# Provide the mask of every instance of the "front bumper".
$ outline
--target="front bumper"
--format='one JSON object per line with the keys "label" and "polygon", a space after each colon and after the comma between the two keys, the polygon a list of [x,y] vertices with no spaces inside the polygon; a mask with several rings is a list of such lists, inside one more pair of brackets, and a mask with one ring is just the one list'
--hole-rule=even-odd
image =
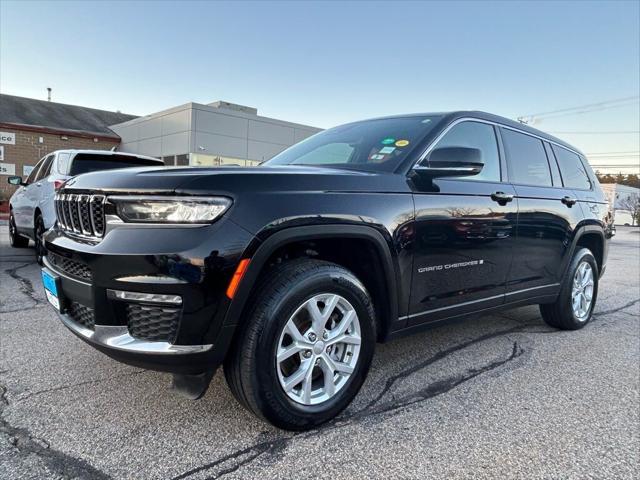
{"label": "front bumper", "polygon": [[[200,229],[170,229],[152,232],[148,229],[112,231],[98,244],[82,243],[53,228],[45,237],[48,253],[44,266],[60,279],[60,295],[63,309],[59,315],[63,324],[82,340],[118,361],[148,369],[187,374],[194,374],[213,370],[223,362],[236,327],[223,325],[229,302],[224,293],[242,252],[242,247],[252,239],[248,233],[229,222],[222,231],[214,225]],[[180,297],[179,304],[168,304],[154,299],[169,299]],[[132,297],[118,298],[112,292],[133,292]]]}

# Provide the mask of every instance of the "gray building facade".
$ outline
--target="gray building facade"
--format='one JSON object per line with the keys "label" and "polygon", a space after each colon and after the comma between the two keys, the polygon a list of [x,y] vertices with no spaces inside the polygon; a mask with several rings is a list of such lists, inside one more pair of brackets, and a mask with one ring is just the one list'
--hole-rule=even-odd
{"label": "gray building facade", "polygon": [[318,128],[284,121],[257,115],[257,109],[219,101],[209,104],[189,103],[111,126],[109,127],[122,139],[118,150],[162,158],[166,165],[184,165],[199,166],[234,165],[248,166],[260,164],[292,145],[320,131]]}

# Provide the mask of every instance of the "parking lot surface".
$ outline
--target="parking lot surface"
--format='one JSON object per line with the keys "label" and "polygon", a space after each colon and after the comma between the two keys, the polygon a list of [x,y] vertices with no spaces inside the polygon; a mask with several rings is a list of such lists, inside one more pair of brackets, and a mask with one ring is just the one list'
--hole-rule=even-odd
{"label": "parking lot surface", "polygon": [[121,365],[86,345],[66,330],[45,300],[32,250],[10,249],[6,225],[0,231],[0,478],[133,478],[138,479],[263,478],[634,478],[640,467],[640,231],[621,227],[611,246],[607,271],[601,284],[595,317],[587,327],[577,332],[559,332],[544,325],[536,307],[528,307],[445,326],[378,346],[370,374],[356,401],[336,421],[311,432],[294,434],[269,427],[241,408],[229,392],[219,369],[205,397],[193,403],[168,389],[171,376]]}

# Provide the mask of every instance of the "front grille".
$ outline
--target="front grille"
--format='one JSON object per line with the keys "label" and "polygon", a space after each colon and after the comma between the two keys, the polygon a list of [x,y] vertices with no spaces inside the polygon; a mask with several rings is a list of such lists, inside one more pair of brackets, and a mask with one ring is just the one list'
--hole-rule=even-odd
{"label": "front grille", "polygon": [[104,208],[105,196],[101,195],[73,194],[57,194],[55,200],[55,209],[59,227],[63,230],[87,237],[96,238],[103,237],[105,228]]}
{"label": "front grille", "polygon": [[89,329],[93,330],[95,326],[94,310],[90,308],[76,302],[71,302],[67,310],[67,314],[77,323]]}
{"label": "front grille", "polygon": [[176,339],[178,329],[180,314],[180,309],[129,303],[126,307],[129,334],[134,337],[142,340],[153,341],[162,341],[173,343]]}
{"label": "front grille", "polygon": [[86,265],[67,258],[52,252],[48,252],[47,258],[53,266],[62,272],[77,278],[91,281],[92,277],[91,269]]}

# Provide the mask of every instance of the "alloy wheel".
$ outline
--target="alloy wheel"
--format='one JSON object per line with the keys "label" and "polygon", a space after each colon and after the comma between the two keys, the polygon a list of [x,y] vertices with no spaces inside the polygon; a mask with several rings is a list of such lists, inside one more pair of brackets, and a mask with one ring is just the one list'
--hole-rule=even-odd
{"label": "alloy wheel", "polygon": [[308,406],[320,404],[334,397],[348,382],[356,367],[360,353],[361,335],[359,319],[354,307],[343,297],[337,294],[323,293],[312,297],[299,306],[283,327],[278,342],[275,361],[280,385],[287,396],[297,403]]}
{"label": "alloy wheel", "polygon": [[585,321],[588,317],[590,312],[594,288],[594,281],[593,270],[591,266],[588,262],[581,262],[575,272],[572,287],[572,306],[573,312],[576,318],[581,321]]}

